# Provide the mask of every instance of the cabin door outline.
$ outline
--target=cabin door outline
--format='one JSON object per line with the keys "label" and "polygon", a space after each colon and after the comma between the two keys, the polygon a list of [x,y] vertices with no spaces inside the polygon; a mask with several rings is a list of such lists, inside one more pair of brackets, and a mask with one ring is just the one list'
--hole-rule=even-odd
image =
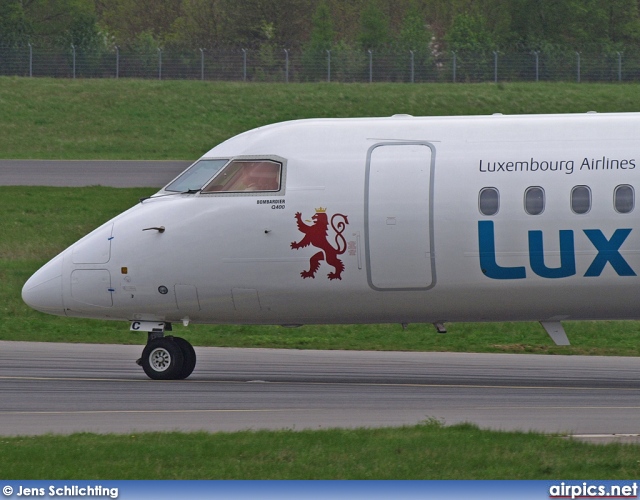
{"label": "cabin door outline", "polygon": [[377,143],[370,147],[367,153],[365,179],[365,253],[368,284],[372,289],[382,291],[405,291],[428,290],[436,285],[433,221],[433,202],[435,159],[435,148],[431,143],[419,141],[395,141]]}

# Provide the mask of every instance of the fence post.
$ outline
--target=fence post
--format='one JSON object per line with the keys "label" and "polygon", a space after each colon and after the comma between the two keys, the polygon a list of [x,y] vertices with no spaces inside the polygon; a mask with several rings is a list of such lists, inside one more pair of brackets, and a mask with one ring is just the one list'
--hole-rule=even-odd
{"label": "fence post", "polygon": [[243,53],[243,82],[246,82],[247,70],[246,72],[247,60],[247,49],[243,49],[245,48],[241,49]]}
{"label": "fence post", "polygon": [[493,51],[494,57],[494,83],[497,83],[498,81],[498,53],[497,51]]}
{"label": "fence post", "polygon": [[373,53],[371,49],[368,50],[369,58],[369,83],[372,83],[372,53]]}
{"label": "fence post", "polygon": [[622,80],[622,54],[619,52],[617,52],[618,60],[618,81],[621,82]]}
{"label": "fence post", "polygon": [[157,48],[158,54],[158,79],[161,80],[162,78],[162,50],[161,48]]}
{"label": "fence post", "polygon": [[414,76],[414,51],[412,50],[410,50],[411,58],[411,83],[415,83]]}
{"label": "fence post", "polygon": [[285,55],[285,82],[288,83],[289,83],[289,51],[288,49],[284,49]]}
{"label": "fence post", "polygon": [[331,50],[326,50],[327,56],[327,82],[331,82]]}
{"label": "fence post", "polygon": [[534,51],[533,53],[535,57],[535,81],[538,82],[539,80],[539,51]]}
{"label": "fence post", "polygon": [[201,53],[201,80],[204,81],[204,50],[203,48],[199,48],[199,49]]}
{"label": "fence post", "polygon": [[116,79],[120,78],[119,77],[119,63],[120,57],[119,48],[116,44],[115,48],[116,50]]}
{"label": "fence post", "polygon": [[581,71],[580,64],[581,66],[580,53],[578,52],[576,52],[577,60],[577,83],[580,83],[581,79],[581,78],[580,69]]}
{"label": "fence post", "polygon": [[452,62],[453,72],[453,83],[456,83],[456,52],[454,51],[452,51],[453,58]]}
{"label": "fence post", "polygon": [[33,76],[32,71],[32,47],[31,43],[28,43],[29,51],[29,76],[31,77]]}
{"label": "fence post", "polygon": [[71,44],[72,51],[73,69],[73,79],[77,78],[76,77],[76,52],[74,44]]}

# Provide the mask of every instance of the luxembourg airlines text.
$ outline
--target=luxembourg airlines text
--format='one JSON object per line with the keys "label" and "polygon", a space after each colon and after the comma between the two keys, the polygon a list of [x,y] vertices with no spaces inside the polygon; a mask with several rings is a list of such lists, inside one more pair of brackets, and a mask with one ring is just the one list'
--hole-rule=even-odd
{"label": "luxembourg airlines text", "polygon": [[572,174],[574,170],[587,171],[628,170],[632,170],[636,168],[636,159],[620,159],[603,157],[593,158],[585,157],[581,160],[577,161],[571,160],[539,160],[532,157],[528,160],[510,161],[487,161],[479,160],[479,171],[483,173],[514,172],[562,172],[566,174]]}

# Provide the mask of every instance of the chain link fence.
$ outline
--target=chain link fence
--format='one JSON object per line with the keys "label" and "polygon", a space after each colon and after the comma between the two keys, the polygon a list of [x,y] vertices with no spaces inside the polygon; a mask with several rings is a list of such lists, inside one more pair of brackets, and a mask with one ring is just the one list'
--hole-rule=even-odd
{"label": "chain link fence", "polygon": [[114,49],[110,51],[90,51],[71,46],[68,50],[52,50],[29,46],[18,48],[0,48],[0,75],[7,76],[70,78],[117,78],[176,79],[269,82],[398,82],[413,83],[436,82],[502,82],[535,81],[598,82],[623,82],[640,81],[640,55],[627,55],[620,53],[582,53],[566,51],[552,53],[530,52],[447,53],[435,55],[425,51],[372,50],[362,51],[345,48],[312,53],[265,46],[255,50],[238,48],[211,50],[173,51],[158,49],[152,52],[137,52]]}

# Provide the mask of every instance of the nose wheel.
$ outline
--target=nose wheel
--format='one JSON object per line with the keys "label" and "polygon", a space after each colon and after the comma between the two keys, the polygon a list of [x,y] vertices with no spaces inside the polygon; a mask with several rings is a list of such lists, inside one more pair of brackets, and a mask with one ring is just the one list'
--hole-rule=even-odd
{"label": "nose wheel", "polygon": [[142,353],[142,357],[138,361],[149,378],[156,380],[178,380],[187,378],[193,372],[196,362],[196,355],[193,346],[183,338],[170,336],[164,336],[149,340]]}

